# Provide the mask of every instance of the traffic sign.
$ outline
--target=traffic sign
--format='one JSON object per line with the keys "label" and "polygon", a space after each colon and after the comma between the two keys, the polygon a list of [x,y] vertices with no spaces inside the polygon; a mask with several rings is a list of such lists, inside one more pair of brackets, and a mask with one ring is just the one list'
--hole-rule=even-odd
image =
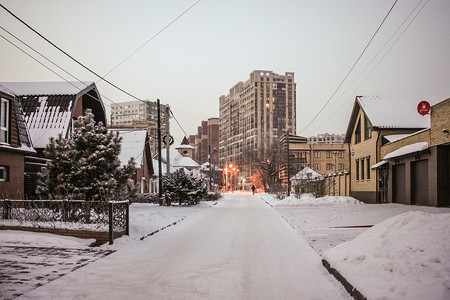
{"label": "traffic sign", "polygon": [[418,113],[422,115],[423,116],[429,113],[430,109],[430,104],[426,101],[422,101],[418,104],[417,109]]}
{"label": "traffic sign", "polygon": [[173,136],[169,135],[165,135],[164,134],[163,141],[167,146],[167,144],[172,145],[174,144],[174,140]]}

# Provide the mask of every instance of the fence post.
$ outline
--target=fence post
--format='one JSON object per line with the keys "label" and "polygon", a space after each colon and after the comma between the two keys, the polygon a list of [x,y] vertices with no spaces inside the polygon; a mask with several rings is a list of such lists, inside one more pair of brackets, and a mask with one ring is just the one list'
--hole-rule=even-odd
{"label": "fence post", "polygon": [[11,201],[9,199],[5,199],[4,202],[3,218],[6,219],[10,219],[11,215]]}
{"label": "fence post", "polygon": [[129,208],[130,204],[129,201],[127,201],[126,206],[126,235],[130,236],[129,235],[129,226],[130,222],[129,213]]}
{"label": "fence post", "polygon": [[112,245],[113,243],[113,203],[111,202],[109,202],[109,244]]}

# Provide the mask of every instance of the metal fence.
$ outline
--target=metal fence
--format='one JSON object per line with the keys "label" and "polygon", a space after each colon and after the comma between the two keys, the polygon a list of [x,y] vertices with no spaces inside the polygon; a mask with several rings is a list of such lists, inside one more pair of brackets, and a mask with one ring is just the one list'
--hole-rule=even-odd
{"label": "metal fence", "polygon": [[0,218],[7,220],[16,220],[22,223],[30,223],[32,224],[45,223],[54,228],[58,227],[58,224],[64,223],[79,224],[88,224],[106,228],[109,232],[109,243],[112,245],[115,233],[124,233],[129,236],[129,201],[121,201],[95,202],[79,200],[0,200]]}

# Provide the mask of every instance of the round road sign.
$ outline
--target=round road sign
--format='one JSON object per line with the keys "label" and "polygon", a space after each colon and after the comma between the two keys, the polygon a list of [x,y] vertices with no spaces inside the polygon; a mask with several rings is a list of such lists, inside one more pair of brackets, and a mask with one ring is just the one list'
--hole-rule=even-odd
{"label": "round road sign", "polygon": [[430,104],[426,101],[422,101],[418,104],[417,109],[418,113],[422,115],[423,116],[429,113],[430,109]]}

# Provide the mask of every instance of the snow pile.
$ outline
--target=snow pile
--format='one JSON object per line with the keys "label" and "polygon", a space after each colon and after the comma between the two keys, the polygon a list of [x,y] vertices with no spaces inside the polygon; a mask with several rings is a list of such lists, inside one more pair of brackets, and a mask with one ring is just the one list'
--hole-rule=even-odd
{"label": "snow pile", "polygon": [[311,194],[302,194],[300,198],[295,197],[297,196],[292,195],[278,202],[273,203],[273,205],[280,206],[299,206],[304,205],[308,206],[327,205],[334,206],[357,205],[363,205],[363,202],[361,202],[352,197],[338,196],[328,196],[316,198]]}
{"label": "snow pile", "polygon": [[450,228],[450,214],[431,214],[418,211],[406,213],[386,220],[376,225],[351,241],[339,245],[326,251],[323,256],[333,268],[337,269],[348,281],[366,297],[370,299],[450,299],[450,238],[448,228]]}

